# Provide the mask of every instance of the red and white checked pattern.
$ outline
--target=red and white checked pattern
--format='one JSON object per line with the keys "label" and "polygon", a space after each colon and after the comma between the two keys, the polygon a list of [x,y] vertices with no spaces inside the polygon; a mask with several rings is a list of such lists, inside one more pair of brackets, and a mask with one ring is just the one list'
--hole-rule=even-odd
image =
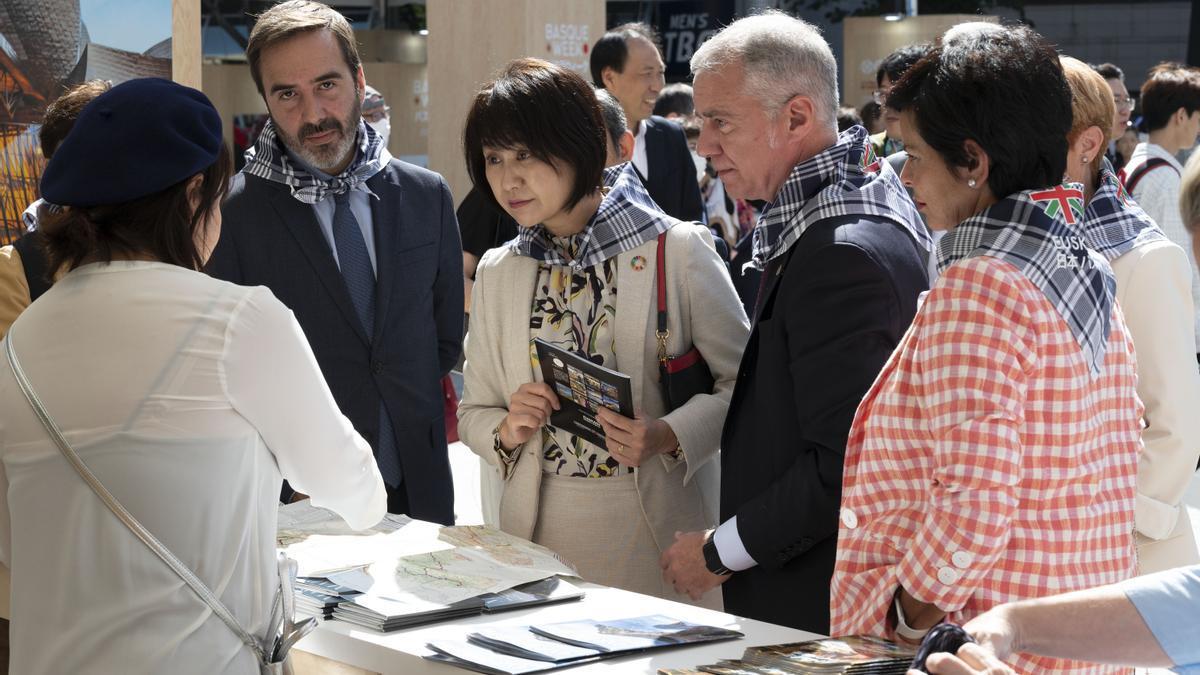
{"label": "red and white checked pattern", "polygon": [[[960,624],[1002,602],[1104,585],[1135,574],[1134,517],[1136,468],[1140,447],[1142,405],[1136,395],[1134,348],[1116,306],[1102,373],[1093,378],[1075,336],[1042,292],[1010,264],[991,257],[975,257],[950,266],[927,297],[913,323],[859,407],[847,443],[837,557],[831,596],[832,634],[891,635],[888,614],[898,584],[918,599],[949,611],[949,620]],[[1020,673],[1101,673],[1121,670],[1058,660],[1023,656],[1012,661]]]}

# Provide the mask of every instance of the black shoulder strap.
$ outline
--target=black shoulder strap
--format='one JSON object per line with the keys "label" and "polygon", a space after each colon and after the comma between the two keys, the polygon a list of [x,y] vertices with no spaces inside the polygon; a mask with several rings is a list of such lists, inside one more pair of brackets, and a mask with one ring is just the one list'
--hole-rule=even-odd
{"label": "black shoulder strap", "polygon": [[35,231],[25,234],[13,243],[15,250],[19,253],[27,282],[29,287],[30,302],[34,301],[49,289],[50,285],[46,260],[42,247],[39,233]]}
{"label": "black shoulder strap", "polygon": [[1163,158],[1156,157],[1149,159],[1135,170],[1133,173],[1124,177],[1125,188],[1128,193],[1132,194],[1135,188],[1142,178],[1152,170],[1162,166],[1170,166],[1170,162]]}

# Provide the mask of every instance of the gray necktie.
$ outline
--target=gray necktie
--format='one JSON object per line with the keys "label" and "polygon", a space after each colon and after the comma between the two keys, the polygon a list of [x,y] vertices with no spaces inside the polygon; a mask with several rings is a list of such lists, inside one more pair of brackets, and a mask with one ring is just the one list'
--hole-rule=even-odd
{"label": "gray necktie", "polygon": [[[350,207],[348,191],[334,195],[335,209],[332,228],[341,273],[353,304],[369,341],[373,337],[375,318],[375,293],[376,279],[362,230]],[[394,487],[400,484],[402,476],[401,468],[397,454],[394,431],[386,408],[381,399],[379,412],[380,420],[376,456],[378,465],[383,478],[388,485]]]}

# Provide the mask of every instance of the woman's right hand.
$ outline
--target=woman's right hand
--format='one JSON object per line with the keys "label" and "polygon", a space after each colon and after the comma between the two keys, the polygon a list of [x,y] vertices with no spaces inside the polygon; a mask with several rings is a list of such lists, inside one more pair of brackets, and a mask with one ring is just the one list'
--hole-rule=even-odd
{"label": "woman's right hand", "polygon": [[557,396],[548,384],[541,382],[524,383],[511,395],[507,414],[500,426],[499,434],[501,446],[506,450],[512,450],[529,440],[538,429],[548,422],[552,412],[559,410],[560,406]]}

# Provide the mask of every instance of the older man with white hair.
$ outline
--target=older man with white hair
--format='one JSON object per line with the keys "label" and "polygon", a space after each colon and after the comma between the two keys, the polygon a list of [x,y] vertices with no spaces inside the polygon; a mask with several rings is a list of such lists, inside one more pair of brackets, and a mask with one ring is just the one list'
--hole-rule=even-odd
{"label": "older man with white hair", "polygon": [[722,440],[721,525],[715,531],[681,533],[662,557],[665,578],[695,598],[721,583],[727,612],[821,633],[829,630],[829,593],[838,528],[843,453],[856,407],[912,320],[920,293],[928,288],[925,267],[929,235],[894,171],[872,153],[866,130],[857,126],[839,134],[836,128],[837,101],[836,64],[828,45],[811,25],[776,11],[738,20],[705,43],[692,58],[696,111],[705,119],[697,151],[709,158],[729,192],[739,198],[768,200],[754,232],[752,264],[764,271],[755,314],[755,325],[743,357]]}

